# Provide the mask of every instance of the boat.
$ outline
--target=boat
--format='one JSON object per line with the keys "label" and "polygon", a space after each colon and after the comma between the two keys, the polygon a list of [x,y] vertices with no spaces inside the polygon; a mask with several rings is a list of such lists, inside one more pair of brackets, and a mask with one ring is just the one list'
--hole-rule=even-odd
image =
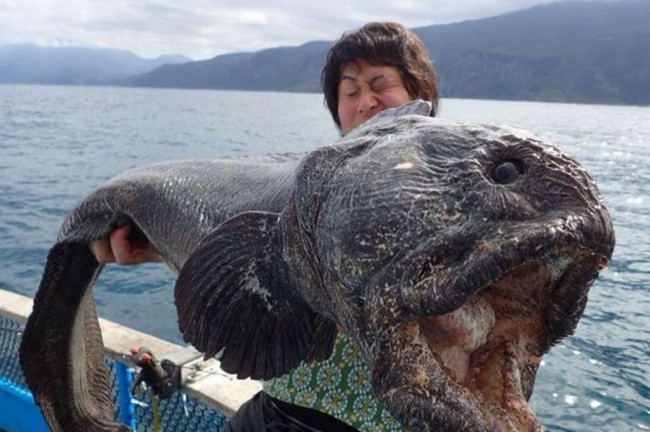
{"label": "boat", "polygon": [[[222,371],[217,360],[204,360],[202,354],[189,346],[181,346],[105,319],[100,319],[106,357],[106,364],[112,377],[112,391],[114,403],[115,418],[135,431],[150,431],[154,432],[217,431],[227,424],[229,418],[241,405],[261,389],[261,383],[253,380],[241,380]],[[18,354],[23,328],[32,309],[32,298],[0,288],[0,432],[45,432],[49,429],[25,382],[18,360]],[[161,395],[152,390],[156,388],[139,379],[141,371],[134,359],[134,355],[140,352],[152,353],[162,364],[172,365],[180,371],[179,387],[168,395]]]}

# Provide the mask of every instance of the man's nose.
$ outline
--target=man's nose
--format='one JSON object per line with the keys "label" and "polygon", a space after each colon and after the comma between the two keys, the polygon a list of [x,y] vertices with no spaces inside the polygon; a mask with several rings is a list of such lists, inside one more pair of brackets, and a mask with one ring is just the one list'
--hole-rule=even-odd
{"label": "man's nose", "polygon": [[362,113],[376,109],[379,105],[379,101],[376,93],[371,90],[366,88],[361,90],[361,94],[359,98],[358,109],[359,112]]}

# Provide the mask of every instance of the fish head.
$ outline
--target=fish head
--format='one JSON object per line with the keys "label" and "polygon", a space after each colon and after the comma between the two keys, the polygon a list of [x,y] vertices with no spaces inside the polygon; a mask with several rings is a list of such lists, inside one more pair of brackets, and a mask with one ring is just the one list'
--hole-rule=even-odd
{"label": "fish head", "polygon": [[592,177],[580,164],[543,139],[509,126],[464,124],[417,115],[382,119],[335,145],[307,158],[298,174],[296,192],[284,215],[291,218],[284,228],[292,240],[285,244],[285,259],[291,262],[306,301],[337,323],[358,341],[371,368],[374,393],[401,422],[415,430],[460,431],[499,430],[542,430],[528,406],[541,357],[556,343],[573,332],[584,310],[589,289],[612,255],[615,240],[612,221]]}

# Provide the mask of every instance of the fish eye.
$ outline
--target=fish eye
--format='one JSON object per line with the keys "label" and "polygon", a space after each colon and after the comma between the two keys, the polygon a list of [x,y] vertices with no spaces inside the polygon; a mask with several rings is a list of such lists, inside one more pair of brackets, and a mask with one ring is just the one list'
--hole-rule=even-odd
{"label": "fish eye", "polygon": [[521,161],[511,160],[502,161],[494,166],[491,172],[491,177],[494,182],[498,184],[509,184],[514,182],[523,172],[523,165]]}

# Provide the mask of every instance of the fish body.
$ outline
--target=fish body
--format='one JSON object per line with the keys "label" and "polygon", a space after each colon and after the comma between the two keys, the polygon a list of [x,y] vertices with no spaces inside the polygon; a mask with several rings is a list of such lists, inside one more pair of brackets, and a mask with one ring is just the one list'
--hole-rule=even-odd
{"label": "fish body", "polygon": [[189,160],[158,163],[129,170],[103,185],[83,199],[62,224],[56,244],[50,249],[44,272],[21,343],[20,358],[26,380],[52,431],[99,431],[128,430],[113,419],[109,377],[104,364],[103,344],[92,297],[92,287],[102,268],[91,253],[88,244],[105,236],[116,227],[128,223],[134,225],[133,237],[151,242],[172,271],[177,272],[202,239],[221,222],[233,215],[249,210],[279,211],[282,207],[282,197],[287,196],[298,160],[290,157],[274,163],[249,161],[213,160]]}
{"label": "fish body", "polygon": [[[544,140],[512,127],[456,123],[426,116],[429,106],[419,100],[401,108],[386,110],[333,145],[314,150],[298,160],[259,164],[231,161],[178,162],[139,168],[124,174],[86,198],[63,225],[59,239],[51,251],[21,347],[21,359],[27,381],[53,430],[121,430],[103,393],[87,390],[108,388],[106,373],[96,366],[101,354],[101,338],[89,291],[100,269],[87,245],[126,221],[157,248],[171,269],[179,272],[174,291],[180,329],[186,340],[209,357],[218,356],[223,369],[244,378],[266,379],[284,374],[302,362],[328,358],[339,327],[357,341],[372,372],[373,393],[399,421],[415,431],[539,431],[542,427],[528,407],[540,358],[557,342],[573,332],[585,306],[589,288],[612,254],[615,239],[612,222],[594,182],[584,168]],[[40,384],[54,374],[59,377],[53,386]],[[50,358],[40,365],[34,359]]]}

